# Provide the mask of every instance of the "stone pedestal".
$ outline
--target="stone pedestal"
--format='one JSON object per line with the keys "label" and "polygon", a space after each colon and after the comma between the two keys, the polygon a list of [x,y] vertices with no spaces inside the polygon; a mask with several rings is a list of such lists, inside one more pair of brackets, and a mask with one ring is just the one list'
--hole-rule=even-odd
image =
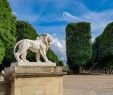
{"label": "stone pedestal", "polygon": [[34,65],[26,66],[28,65],[22,66],[14,66],[9,69],[11,69],[10,71],[11,81],[12,91],[11,95],[63,95],[63,79],[62,75],[63,75],[62,71],[62,67],[47,65],[47,66],[42,65],[42,66],[38,64],[39,65]]}

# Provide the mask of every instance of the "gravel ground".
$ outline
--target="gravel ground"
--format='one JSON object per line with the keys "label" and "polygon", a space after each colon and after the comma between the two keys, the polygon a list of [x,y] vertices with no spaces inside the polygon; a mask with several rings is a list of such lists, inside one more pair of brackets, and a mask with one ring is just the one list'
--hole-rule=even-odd
{"label": "gravel ground", "polygon": [[65,76],[64,77],[64,95],[113,95],[113,75],[67,75]]}

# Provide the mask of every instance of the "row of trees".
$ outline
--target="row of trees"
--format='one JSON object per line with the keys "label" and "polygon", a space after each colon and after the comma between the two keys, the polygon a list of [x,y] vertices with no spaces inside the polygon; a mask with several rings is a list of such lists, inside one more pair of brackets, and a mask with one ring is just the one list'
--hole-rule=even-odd
{"label": "row of trees", "polygon": [[105,67],[113,66],[113,21],[111,24],[110,22],[104,30],[102,34],[96,38],[93,44],[93,50],[92,61],[95,63],[99,63],[98,66],[103,67],[107,66]]}
{"label": "row of trees", "polygon": [[[37,36],[39,36],[36,31],[32,26],[32,25],[27,22],[23,21],[17,21],[15,16],[12,13],[12,11],[7,0],[0,0],[0,63],[1,63],[5,66],[10,66],[10,63],[15,61],[13,53],[13,48],[15,43],[20,40],[23,39],[36,39]],[[47,54],[48,58],[52,61],[57,63],[57,65],[62,65],[58,58],[55,54],[50,48]],[[33,53],[29,53],[31,51],[28,51],[29,55],[26,57],[31,61],[35,61],[35,58]]]}
{"label": "row of trees", "polygon": [[104,30],[102,34],[95,39],[94,43],[91,42],[91,32],[90,23],[85,22],[81,22],[79,23],[71,23],[67,25],[66,30],[66,44],[67,52],[66,50],[67,58],[67,64],[68,64],[70,69],[74,72],[72,73],[80,73],[81,67],[85,68],[88,67],[93,67],[93,66],[97,68],[98,66],[99,68],[112,67],[113,65],[113,22],[107,25],[107,26]]}
{"label": "row of trees", "polygon": [[0,62],[1,64],[4,57],[7,53],[9,49],[9,46],[11,49],[16,41],[15,35],[16,31],[16,19],[14,15],[13,16],[12,11],[10,7],[9,6],[9,2],[8,4],[7,0],[0,0]]}

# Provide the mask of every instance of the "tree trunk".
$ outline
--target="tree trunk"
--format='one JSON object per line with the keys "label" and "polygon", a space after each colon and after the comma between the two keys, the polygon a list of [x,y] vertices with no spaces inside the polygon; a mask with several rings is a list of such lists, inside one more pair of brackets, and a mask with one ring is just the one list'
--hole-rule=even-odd
{"label": "tree trunk", "polygon": [[77,65],[73,68],[73,74],[81,74],[81,66]]}
{"label": "tree trunk", "polygon": [[107,70],[105,66],[105,74],[107,74]]}
{"label": "tree trunk", "polygon": [[109,74],[111,74],[111,69],[109,65]]}
{"label": "tree trunk", "polygon": [[82,68],[83,67],[79,66],[79,74],[83,73],[82,72]]}

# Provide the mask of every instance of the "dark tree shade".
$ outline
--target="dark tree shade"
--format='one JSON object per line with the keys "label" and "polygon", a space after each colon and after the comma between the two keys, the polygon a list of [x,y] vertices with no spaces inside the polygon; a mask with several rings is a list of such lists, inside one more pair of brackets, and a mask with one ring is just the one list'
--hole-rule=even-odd
{"label": "dark tree shade", "polygon": [[78,23],[71,23],[67,25],[66,30],[66,49],[67,59],[67,63],[72,71],[78,73],[79,73],[80,69],[79,67],[86,64],[90,59],[92,54],[92,50],[91,39],[91,34],[90,23],[82,22]]}
{"label": "dark tree shade", "polygon": [[28,39],[35,40],[37,36],[39,36],[36,32],[36,31],[32,26],[32,25],[27,22],[23,21],[17,21],[17,25],[16,26],[17,30],[16,35],[17,41],[24,39]]}
{"label": "dark tree shade", "polygon": [[47,52],[47,55],[48,59],[52,61],[52,62],[56,62],[58,64],[59,63],[59,59],[58,58],[55,54],[50,48]]}
{"label": "dark tree shade", "polygon": [[107,65],[113,65],[112,62],[113,64],[113,21],[111,24],[110,22],[104,30],[102,34],[95,39],[93,46],[93,59],[92,57],[93,61],[94,62],[103,63],[99,65],[103,66],[102,65],[104,66]]}
{"label": "dark tree shade", "polygon": [[8,2],[6,1],[8,0],[0,0],[0,62],[1,64],[4,57],[5,56],[7,56],[8,49],[13,47],[16,40],[15,38],[16,26],[16,19],[14,15],[13,16],[12,11],[10,7]]}

